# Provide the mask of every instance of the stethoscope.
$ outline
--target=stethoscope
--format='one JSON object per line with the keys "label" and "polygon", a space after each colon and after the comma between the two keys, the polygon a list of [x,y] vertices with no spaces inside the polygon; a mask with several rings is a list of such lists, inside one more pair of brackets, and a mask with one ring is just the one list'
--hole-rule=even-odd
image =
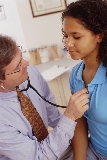
{"label": "stethoscope", "polygon": [[30,88],[32,88],[43,100],[52,105],[57,107],[66,108],[66,106],[62,106],[55,104],[51,102],[46,99],[41,95],[40,94],[30,83],[30,81],[29,76],[27,80],[28,80],[27,88],[20,91],[23,92],[21,91],[26,91]]}

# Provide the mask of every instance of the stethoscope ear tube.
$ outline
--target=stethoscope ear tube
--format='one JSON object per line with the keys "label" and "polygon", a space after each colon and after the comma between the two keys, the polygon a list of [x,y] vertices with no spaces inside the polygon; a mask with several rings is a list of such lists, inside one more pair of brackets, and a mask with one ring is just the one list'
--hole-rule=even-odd
{"label": "stethoscope ear tube", "polygon": [[23,92],[21,91],[26,91],[30,88],[32,88],[43,100],[52,105],[57,107],[66,108],[66,106],[62,106],[55,104],[51,102],[46,99],[41,95],[40,94],[30,83],[30,81],[29,76],[27,80],[28,80],[27,88],[20,91]]}

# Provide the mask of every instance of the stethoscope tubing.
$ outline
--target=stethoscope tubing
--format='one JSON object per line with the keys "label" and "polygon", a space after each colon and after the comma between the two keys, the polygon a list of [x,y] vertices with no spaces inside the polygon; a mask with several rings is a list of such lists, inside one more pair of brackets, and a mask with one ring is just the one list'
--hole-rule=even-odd
{"label": "stethoscope tubing", "polygon": [[57,104],[51,102],[46,99],[41,95],[40,94],[30,83],[30,81],[29,76],[27,80],[28,80],[27,88],[20,91],[23,92],[21,91],[26,91],[30,88],[34,90],[44,101],[52,105],[57,107],[66,108],[66,106],[57,105]]}

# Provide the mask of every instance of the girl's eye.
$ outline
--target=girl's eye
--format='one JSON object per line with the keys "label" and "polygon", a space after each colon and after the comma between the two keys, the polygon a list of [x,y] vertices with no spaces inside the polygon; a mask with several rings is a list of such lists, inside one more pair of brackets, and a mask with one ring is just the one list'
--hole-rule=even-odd
{"label": "girl's eye", "polygon": [[76,39],[77,40],[81,38],[79,37],[74,37],[74,39]]}
{"label": "girl's eye", "polygon": [[66,38],[68,37],[63,31],[62,34],[65,39]]}
{"label": "girl's eye", "polygon": [[65,39],[69,37],[68,36],[63,34],[63,38]]}
{"label": "girl's eye", "polygon": [[66,37],[64,38],[69,37],[67,35],[63,34],[63,37]]}

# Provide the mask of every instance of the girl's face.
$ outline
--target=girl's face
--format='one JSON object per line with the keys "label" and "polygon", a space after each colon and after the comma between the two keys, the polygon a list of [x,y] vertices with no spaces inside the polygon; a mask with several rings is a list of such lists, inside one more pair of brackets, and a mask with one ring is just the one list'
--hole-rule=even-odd
{"label": "girl's face", "polygon": [[69,16],[64,18],[63,25],[62,29],[64,37],[63,41],[64,45],[67,49],[72,59],[76,60],[81,59],[85,60],[87,58],[93,59],[94,57],[96,58],[99,52],[100,43],[102,40],[101,36],[100,34],[96,35],[91,32],[91,31],[87,29],[80,23],[78,19],[71,17],[70,18]]}

